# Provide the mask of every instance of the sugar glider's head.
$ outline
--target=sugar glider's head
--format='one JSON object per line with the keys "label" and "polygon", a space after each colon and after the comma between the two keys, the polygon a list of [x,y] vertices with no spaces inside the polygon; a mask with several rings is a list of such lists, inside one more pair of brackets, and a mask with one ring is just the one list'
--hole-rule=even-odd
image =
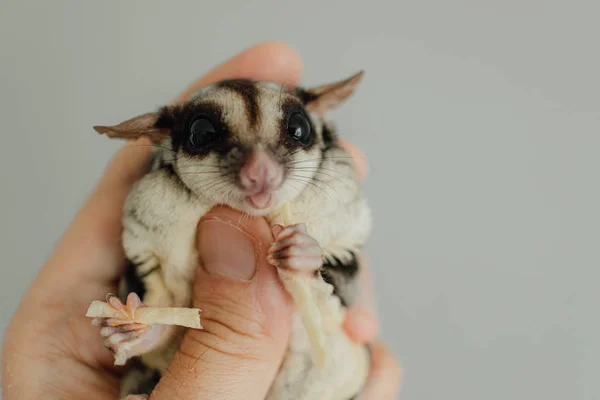
{"label": "sugar glider's head", "polygon": [[312,181],[320,166],[323,152],[337,140],[324,124],[323,116],[352,94],[363,75],[362,71],[347,79],[310,89],[284,87],[271,83],[241,79],[222,81],[199,89],[182,104],[166,106],[155,112],[140,115],[115,126],[95,126],[95,130],[110,137],[131,139],[145,136],[166,152],[165,158],[185,185],[196,194],[214,203],[225,204],[252,215],[266,215],[297,196]]}

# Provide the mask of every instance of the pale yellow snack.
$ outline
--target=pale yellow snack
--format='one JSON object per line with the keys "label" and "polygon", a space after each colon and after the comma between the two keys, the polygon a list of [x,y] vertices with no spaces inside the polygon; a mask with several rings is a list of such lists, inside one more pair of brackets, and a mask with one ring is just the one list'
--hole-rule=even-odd
{"label": "pale yellow snack", "polygon": [[108,303],[100,301],[93,301],[87,310],[86,317],[95,318],[115,318],[129,320],[133,322],[148,325],[177,325],[189,328],[202,329],[200,321],[200,309],[192,308],[171,308],[149,307],[138,307],[133,315],[126,315],[122,312],[110,306]]}
{"label": "pale yellow snack", "polygon": [[[290,293],[299,312],[311,343],[311,353],[313,361],[318,367],[324,367],[326,358],[326,334],[324,324],[323,316],[312,293],[313,282],[314,278],[302,275],[278,268],[278,272],[287,291]],[[289,203],[285,203],[282,208],[281,216],[284,227],[294,223],[291,210]]]}

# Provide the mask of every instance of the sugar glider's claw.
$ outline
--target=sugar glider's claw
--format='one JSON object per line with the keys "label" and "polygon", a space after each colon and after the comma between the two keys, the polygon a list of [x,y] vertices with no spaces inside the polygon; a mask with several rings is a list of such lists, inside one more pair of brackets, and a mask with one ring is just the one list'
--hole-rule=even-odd
{"label": "sugar glider's claw", "polygon": [[316,240],[310,236],[304,224],[297,224],[286,227],[283,230],[279,229],[274,232],[275,237],[275,241],[268,250],[267,260],[272,264],[278,267],[297,271],[312,274],[316,273],[322,266],[322,250]]}
{"label": "sugar glider's claw", "polygon": [[115,294],[109,293],[106,297],[106,302],[113,308],[119,311],[124,312],[125,312],[125,308],[123,303],[122,302]]}
{"label": "sugar glider's claw", "polygon": [[133,292],[130,292],[128,296],[126,301],[126,305],[127,311],[131,314],[129,315],[134,315],[136,309],[140,307],[144,307],[144,306],[141,300],[137,294]]}
{"label": "sugar glider's claw", "polygon": [[121,313],[125,318],[123,319],[131,319],[135,314],[136,309],[144,306],[139,297],[135,292],[130,292],[128,296],[125,304],[115,295],[111,293],[107,294],[106,298],[106,302],[114,309]]}

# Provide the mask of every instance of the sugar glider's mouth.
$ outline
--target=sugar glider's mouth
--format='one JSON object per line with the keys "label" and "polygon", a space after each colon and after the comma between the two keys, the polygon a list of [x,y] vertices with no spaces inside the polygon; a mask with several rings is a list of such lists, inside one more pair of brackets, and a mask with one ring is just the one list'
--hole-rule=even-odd
{"label": "sugar glider's mouth", "polygon": [[271,206],[272,200],[272,192],[268,190],[261,190],[260,192],[250,195],[246,197],[251,206],[256,209],[263,210]]}

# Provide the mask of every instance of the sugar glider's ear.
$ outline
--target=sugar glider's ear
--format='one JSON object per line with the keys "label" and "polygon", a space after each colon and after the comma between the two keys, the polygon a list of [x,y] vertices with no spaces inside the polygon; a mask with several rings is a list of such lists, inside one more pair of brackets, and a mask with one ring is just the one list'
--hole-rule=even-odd
{"label": "sugar glider's ear", "polygon": [[170,135],[170,129],[166,128],[159,128],[155,126],[160,116],[160,112],[153,112],[140,115],[125,121],[115,126],[93,126],[94,130],[101,134],[105,134],[111,138],[135,139],[144,136],[148,137],[155,143],[160,143]]}
{"label": "sugar glider's ear", "polygon": [[330,110],[336,107],[353,94],[357,86],[361,80],[364,74],[362,70],[347,79],[304,90],[305,106],[308,111],[314,112],[320,115],[323,115]]}

